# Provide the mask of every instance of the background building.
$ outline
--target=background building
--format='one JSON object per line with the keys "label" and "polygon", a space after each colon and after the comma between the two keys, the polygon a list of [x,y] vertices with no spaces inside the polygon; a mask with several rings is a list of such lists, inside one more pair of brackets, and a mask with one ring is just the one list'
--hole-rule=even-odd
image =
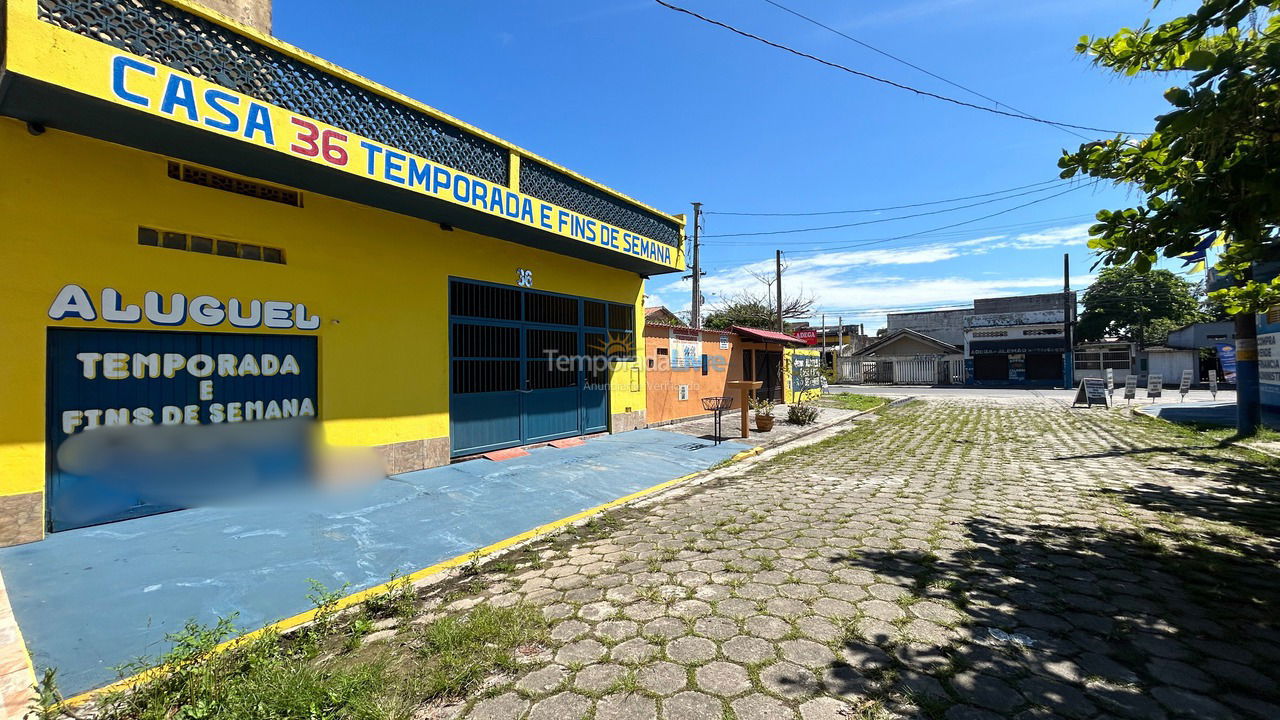
{"label": "background building", "polygon": [[886,335],[891,334],[895,331],[904,329],[925,335],[945,344],[956,346],[963,346],[965,337],[964,319],[975,312],[973,308],[958,308],[960,309],[898,313],[889,313],[886,317]]}
{"label": "background building", "polygon": [[1064,321],[1075,322],[1076,293],[1048,293],[1036,295],[982,299],[975,300],[973,312],[964,319],[964,345],[968,382],[978,384],[1063,386],[1071,383],[1069,375],[1070,349],[1064,336]]}

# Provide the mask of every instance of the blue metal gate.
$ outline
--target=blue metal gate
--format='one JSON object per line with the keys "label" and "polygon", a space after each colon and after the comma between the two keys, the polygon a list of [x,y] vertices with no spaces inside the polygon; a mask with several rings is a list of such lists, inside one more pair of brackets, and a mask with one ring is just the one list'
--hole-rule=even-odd
{"label": "blue metal gate", "polygon": [[[218,489],[206,485],[239,482],[249,458],[201,455],[200,445],[208,446],[209,434],[189,446],[172,426],[240,423],[292,418],[314,418],[318,411],[316,337],[304,336],[50,328],[47,337],[47,523],[53,532],[180,509],[183,497],[218,495]],[[257,460],[268,458],[274,469],[292,471],[305,465],[302,435],[294,433],[284,447],[260,447]],[[133,449],[158,450],[144,461]],[[166,458],[162,464],[147,464],[157,456]],[[184,457],[201,459],[184,463]]]}
{"label": "blue metal gate", "polygon": [[450,414],[452,454],[457,456],[602,431],[608,427],[608,360],[634,357],[634,307],[578,297],[456,279],[450,280],[450,353],[451,375]]}

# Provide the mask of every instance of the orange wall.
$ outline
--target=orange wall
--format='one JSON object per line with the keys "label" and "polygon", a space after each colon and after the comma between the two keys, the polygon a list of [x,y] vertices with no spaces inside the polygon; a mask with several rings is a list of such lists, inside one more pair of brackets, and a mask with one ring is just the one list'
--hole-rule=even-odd
{"label": "orange wall", "polygon": [[[670,354],[659,354],[658,350],[670,351],[670,326],[646,325],[645,329],[647,422],[654,423],[708,414],[702,407],[701,399],[705,397],[730,395],[725,386],[726,381],[742,379],[741,354],[738,349],[739,339],[735,334],[714,331],[701,331],[701,353],[708,355],[708,375],[703,375],[700,366],[692,368],[670,368]],[[683,401],[679,399],[679,385],[688,385],[688,399]],[[729,339],[729,350],[720,349],[720,337],[726,335]]]}

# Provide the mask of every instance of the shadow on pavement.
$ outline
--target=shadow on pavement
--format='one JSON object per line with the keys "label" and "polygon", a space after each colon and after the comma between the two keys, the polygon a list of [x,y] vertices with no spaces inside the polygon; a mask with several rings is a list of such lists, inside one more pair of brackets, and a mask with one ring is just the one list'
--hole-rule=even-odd
{"label": "shadow on pavement", "polygon": [[[915,550],[859,552],[832,561],[842,567],[876,573],[881,584],[871,586],[872,595],[883,600],[863,603],[838,661],[826,670],[827,685],[850,698],[905,696],[928,717],[954,719],[999,716],[1088,718],[1107,713],[1135,719],[1185,715],[1201,718],[1280,718],[1280,639],[1276,610],[1280,594],[1280,514],[1274,501],[1278,478],[1255,469],[1251,477],[1242,463],[1210,497],[1151,484],[1103,494],[1098,526],[1061,525],[1048,521],[1016,526],[994,518],[967,521],[965,546],[942,557]],[[1107,519],[1128,513],[1134,505],[1161,515],[1122,526]],[[1214,520],[1222,526],[1207,530],[1197,519]]]}

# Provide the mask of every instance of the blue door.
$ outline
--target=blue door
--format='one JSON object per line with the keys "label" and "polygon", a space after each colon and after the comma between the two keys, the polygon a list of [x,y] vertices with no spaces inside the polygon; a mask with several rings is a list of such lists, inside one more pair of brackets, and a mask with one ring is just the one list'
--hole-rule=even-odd
{"label": "blue door", "polygon": [[570,296],[454,279],[450,285],[451,442],[453,456],[486,452],[501,448],[548,441],[608,429],[608,360],[634,357],[633,307]]}
{"label": "blue door", "polygon": [[[316,337],[300,336],[50,328],[47,337],[47,523],[53,532],[181,509],[195,498],[230,497],[264,481],[265,476],[303,478],[307,464],[305,432],[286,431],[278,423],[270,435],[256,428],[237,436],[223,430],[256,421],[314,418],[318,410]],[[210,448],[213,442],[236,443],[241,452],[223,453]],[[197,433],[185,432],[185,426],[215,424],[223,429]]]}

